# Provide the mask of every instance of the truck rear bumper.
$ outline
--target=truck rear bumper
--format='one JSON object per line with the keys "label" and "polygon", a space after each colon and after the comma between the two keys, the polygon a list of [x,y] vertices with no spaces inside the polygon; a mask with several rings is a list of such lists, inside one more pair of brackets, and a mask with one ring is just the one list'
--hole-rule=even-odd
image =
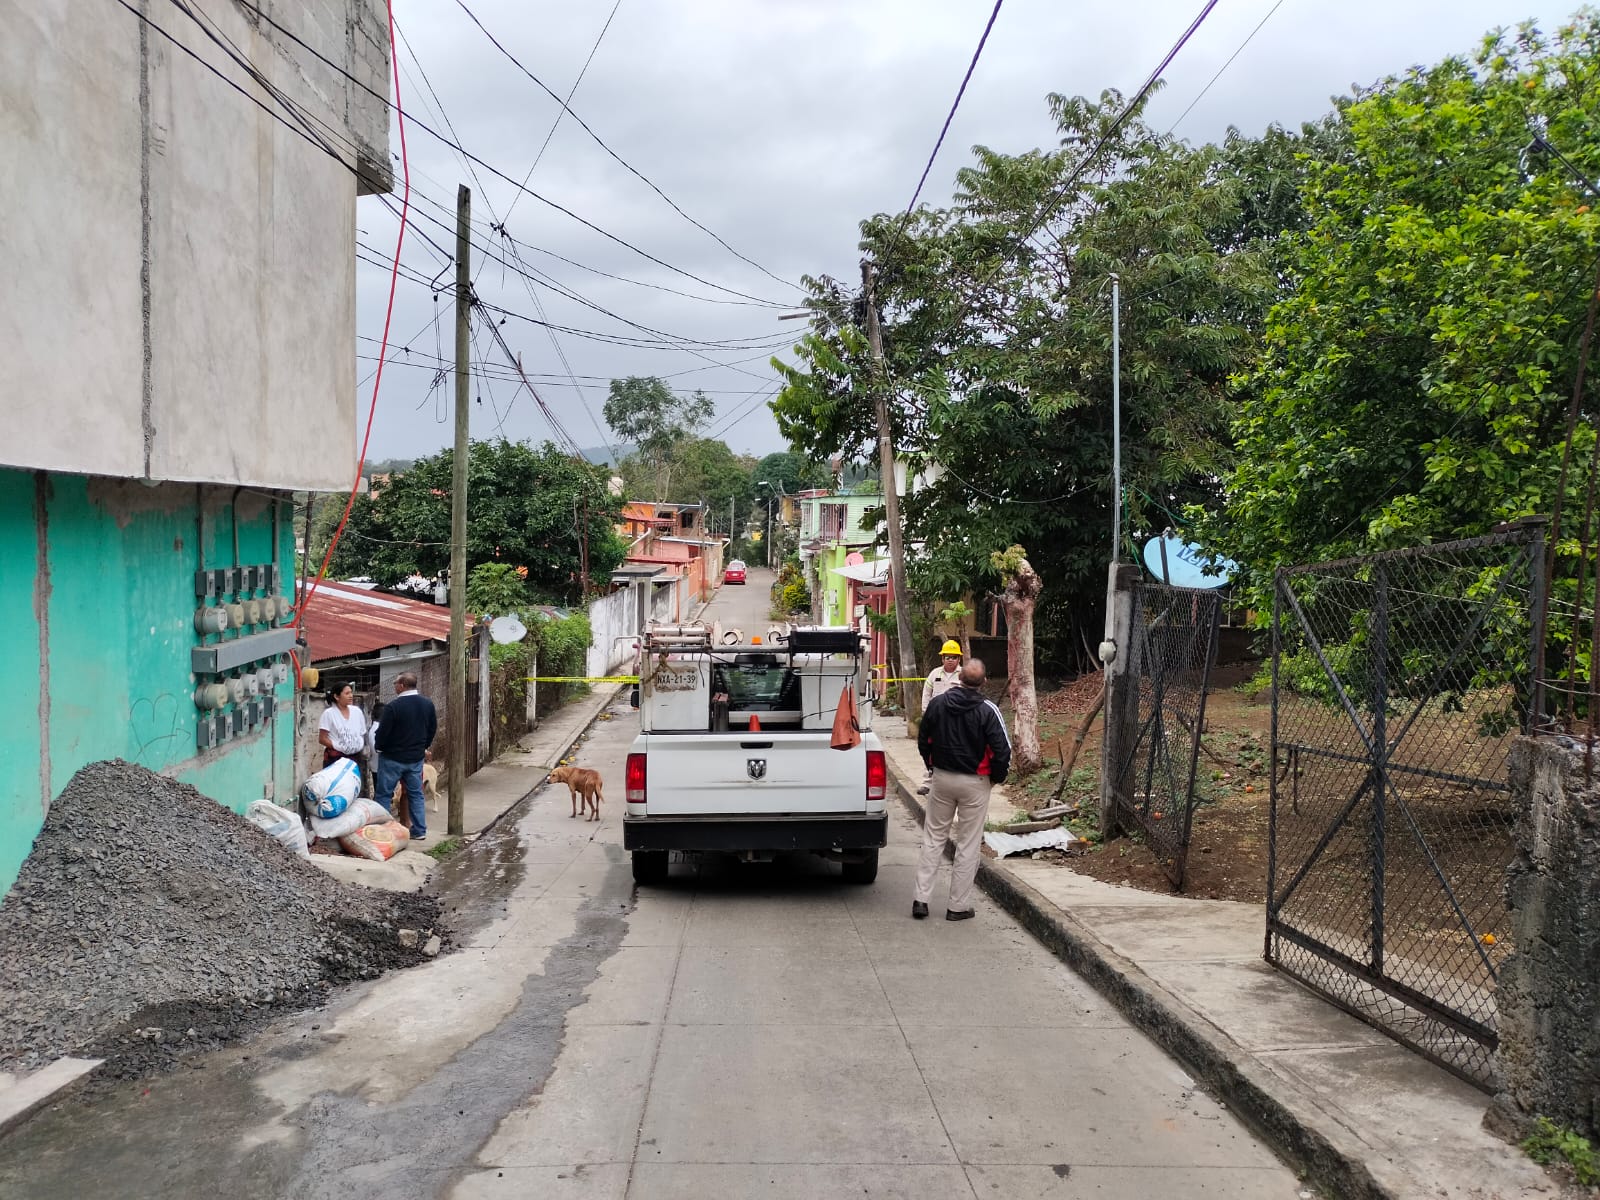
{"label": "truck rear bumper", "polygon": [[741,851],[770,850],[822,851],[876,848],[887,844],[887,814],[809,818],[699,817],[625,818],[623,822],[624,848],[628,850]]}

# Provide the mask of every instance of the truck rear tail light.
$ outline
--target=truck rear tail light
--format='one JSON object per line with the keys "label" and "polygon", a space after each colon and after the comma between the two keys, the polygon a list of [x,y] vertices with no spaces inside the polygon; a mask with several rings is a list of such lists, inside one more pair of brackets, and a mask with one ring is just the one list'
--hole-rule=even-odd
{"label": "truck rear tail light", "polygon": [[885,752],[878,750],[868,750],[866,756],[866,796],[868,801],[885,800],[887,789],[887,774]]}
{"label": "truck rear tail light", "polygon": [[630,753],[627,758],[625,772],[625,798],[627,803],[643,805],[646,801],[646,757],[644,753]]}

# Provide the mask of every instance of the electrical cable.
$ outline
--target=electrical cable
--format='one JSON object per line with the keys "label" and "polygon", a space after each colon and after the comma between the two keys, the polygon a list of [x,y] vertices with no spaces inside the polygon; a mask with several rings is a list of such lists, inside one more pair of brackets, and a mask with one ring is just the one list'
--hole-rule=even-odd
{"label": "electrical cable", "polygon": [[[785,287],[796,289],[795,283],[775,274],[764,266],[735,249],[719,235],[686,212],[657,185],[618,154],[608,145],[551,89],[535,75],[488,30],[463,0],[457,0],[458,5],[494,46],[524,74],[552,99],[610,156],[654,192],[684,219],[709,236],[731,254]],[[540,198],[537,193],[529,192],[536,198]]]}
{"label": "electrical cable", "polygon": [[1277,0],[1246,37],[1242,43],[1217,71],[1168,129],[1167,133],[1170,137],[1182,122],[1199,103],[1239,56],[1281,6],[1284,0]]}
{"label": "electrical cable", "polygon": [[[519,183],[458,143],[410,114],[404,114],[409,123],[516,189],[636,254],[666,269],[710,288],[775,308],[790,307],[782,303],[714,283],[657,257],[597,225],[555,201]],[[396,112],[400,111],[399,104],[354,75],[279,22],[254,0],[235,0],[236,3],[301,47],[331,69]],[[114,0],[144,20],[150,20],[127,0]],[[162,30],[163,34],[188,53],[194,54]],[[776,276],[771,277],[791,288],[795,285]]]}
{"label": "electrical cable", "polygon": [[[399,277],[399,260],[409,222],[410,181],[405,122],[402,117],[398,123],[403,184],[401,213],[394,257],[395,267],[391,277],[380,349],[380,361],[377,366],[364,434],[356,464],[355,477],[339,522],[333,534],[316,578],[311,583],[296,608],[292,627],[298,629],[323,579],[345,528],[361,482],[382,380],[383,365],[394,309],[394,303]],[[393,67],[397,112],[400,93],[398,56],[396,52],[392,5],[394,0],[385,0],[389,26],[390,51]]]}
{"label": "electrical cable", "polygon": [[[560,107],[523,181],[524,186],[528,183],[553,139],[563,116],[570,112],[570,105],[601,45],[621,5],[622,0],[615,0],[609,13],[565,99],[560,102]],[[499,222],[503,228],[520,198],[520,193],[513,196],[504,218]],[[472,13],[468,10],[468,15],[483,28]]]}
{"label": "electrical cable", "polygon": [[906,209],[907,216],[914,210],[922,189],[926,182],[958,109],[1001,8],[1004,0],[996,0],[965,74],[914,192]]}

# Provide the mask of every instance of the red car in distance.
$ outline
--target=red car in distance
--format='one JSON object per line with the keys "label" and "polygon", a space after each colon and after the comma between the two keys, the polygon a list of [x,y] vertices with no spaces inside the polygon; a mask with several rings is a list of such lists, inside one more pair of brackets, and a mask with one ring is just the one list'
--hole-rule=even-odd
{"label": "red car in distance", "polygon": [[727,565],[724,572],[723,583],[728,584],[736,583],[742,585],[746,584],[746,564],[740,560],[731,560]]}

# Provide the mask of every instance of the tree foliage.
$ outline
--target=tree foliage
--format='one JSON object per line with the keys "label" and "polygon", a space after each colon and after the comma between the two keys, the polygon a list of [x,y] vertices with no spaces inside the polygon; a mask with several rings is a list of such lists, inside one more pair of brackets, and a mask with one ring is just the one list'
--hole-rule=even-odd
{"label": "tree foliage", "polygon": [[[1295,286],[1269,314],[1260,360],[1241,374],[1237,465],[1227,479],[1228,509],[1203,523],[1206,544],[1251,569],[1259,593],[1272,566],[1479,534],[1508,519],[1550,510],[1555,501],[1568,405],[1600,234],[1584,180],[1600,177],[1600,15],[1587,9],[1549,38],[1530,26],[1488,36],[1472,59],[1456,57],[1388,79],[1340,107],[1338,143],[1312,160],[1304,194],[1305,228],[1282,241],[1281,259]],[[1586,419],[1575,452],[1585,464],[1594,433]],[[1581,470],[1574,472],[1568,504],[1581,506]],[[1529,150],[1536,128],[1555,151]]]}
{"label": "tree foliage", "polygon": [[[1110,274],[1121,280],[1124,469],[1133,525],[1160,520],[1149,498],[1216,503],[1218,477],[1230,466],[1227,380],[1248,364],[1261,318],[1283,285],[1261,240],[1294,209],[1301,135],[1276,131],[1274,147],[1190,147],[1150,128],[1137,113],[1113,132],[1124,98],[1110,90],[1096,100],[1051,96],[1060,147],[1012,156],[978,147],[975,165],[961,171],[953,207],[864,221],[862,246],[877,263],[893,433],[899,454],[926,480],[904,503],[908,539],[925,547],[912,569],[914,587],[949,597],[994,580],[990,553],[1025,540],[1047,585],[1040,623],[1057,631],[1096,627],[1112,527],[1112,403]],[[786,384],[774,405],[781,432],[808,458],[867,458],[875,452],[874,375],[859,305],[846,289],[825,279],[807,280],[816,317],[799,349],[800,367],[778,366]],[[1105,136],[1106,148],[1082,174],[1074,174],[1085,150]]]}
{"label": "tree foliage", "polygon": [[639,447],[623,466],[625,479],[631,474],[636,486],[647,486],[654,500],[666,501],[672,489],[672,475],[680,450],[689,442],[698,441],[694,434],[715,412],[711,400],[698,390],[688,397],[675,394],[661,378],[633,376],[612,380],[602,413],[607,424],[620,438]]}
{"label": "tree foliage", "polygon": [[[614,530],[622,502],[609,494],[606,470],[569,457],[547,441],[539,447],[502,439],[473,442],[470,449],[467,512],[467,558],[469,569],[488,562],[526,569],[526,586],[534,597],[567,601],[580,600],[581,546],[587,536],[590,580],[604,580],[622,560],[626,548]],[[430,577],[448,569],[450,557],[452,451],[448,449],[420,460],[374,493],[357,497],[334,561],[339,574],[369,574],[382,586],[391,586],[414,573]]]}

